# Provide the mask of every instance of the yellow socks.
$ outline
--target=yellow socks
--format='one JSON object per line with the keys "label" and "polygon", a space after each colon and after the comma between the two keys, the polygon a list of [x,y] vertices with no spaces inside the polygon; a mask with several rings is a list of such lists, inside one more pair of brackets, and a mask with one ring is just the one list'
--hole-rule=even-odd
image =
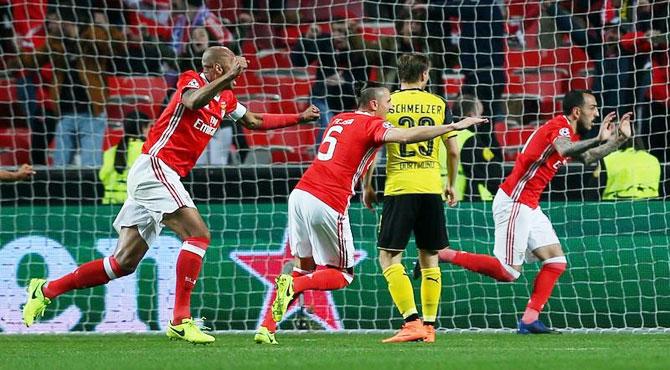
{"label": "yellow socks", "polygon": [[421,269],[422,276],[421,291],[421,298],[423,317],[425,323],[435,323],[439,305],[442,286],[441,283],[441,272],[439,267],[429,268]]}
{"label": "yellow socks", "polygon": [[[417,314],[417,311],[415,302],[413,289],[409,278],[405,272],[404,266],[401,264],[393,264],[383,271],[383,274],[387,281],[389,290],[392,298],[395,304],[404,318]],[[439,277],[439,268],[436,268],[438,272],[438,279]],[[438,293],[438,302],[439,300],[439,291]],[[437,304],[435,309],[437,311]]]}

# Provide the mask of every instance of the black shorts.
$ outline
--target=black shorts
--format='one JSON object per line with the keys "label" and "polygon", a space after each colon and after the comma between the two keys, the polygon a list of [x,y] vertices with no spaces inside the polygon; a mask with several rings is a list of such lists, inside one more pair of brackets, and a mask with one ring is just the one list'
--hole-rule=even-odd
{"label": "black shorts", "polygon": [[413,230],[418,249],[429,250],[439,250],[449,246],[444,211],[444,203],[440,194],[404,194],[384,197],[384,205],[379,229],[378,242],[378,249],[403,251],[406,247]]}

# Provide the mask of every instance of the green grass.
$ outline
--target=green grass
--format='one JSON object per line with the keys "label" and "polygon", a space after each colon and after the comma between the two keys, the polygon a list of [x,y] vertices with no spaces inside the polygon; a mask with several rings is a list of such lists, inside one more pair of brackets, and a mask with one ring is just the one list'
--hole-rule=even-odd
{"label": "green grass", "polygon": [[196,346],[183,342],[173,342],[160,335],[0,335],[0,369],[215,369],[308,369],[312,370],[339,369],[347,370],[362,369],[483,369],[490,370],[519,369],[670,369],[670,334],[565,334],[558,336],[520,336],[513,334],[439,334],[435,344],[412,343],[384,345],[379,342],[385,335],[375,334],[314,334],[282,334],[278,336],[280,346],[263,346],[254,344],[251,335],[218,334],[216,343],[208,346]]}

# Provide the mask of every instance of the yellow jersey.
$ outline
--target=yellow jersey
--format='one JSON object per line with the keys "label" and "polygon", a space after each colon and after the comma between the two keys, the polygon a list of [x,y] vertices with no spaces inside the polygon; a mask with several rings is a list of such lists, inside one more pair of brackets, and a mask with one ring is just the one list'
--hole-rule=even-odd
{"label": "yellow jersey", "polygon": [[[440,176],[440,151],[445,149],[440,142],[442,138],[438,137],[427,141],[411,144],[386,143],[387,160],[386,169],[385,195],[415,194],[419,193],[430,194],[441,194],[443,189]],[[453,118],[446,101],[437,95],[418,89],[397,90],[391,94],[391,106],[387,116],[387,121],[397,128],[410,128],[416,126],[431,126],[447,124],[451,123]],[[456,130],[445,134],[445,138],[457,135]]]}

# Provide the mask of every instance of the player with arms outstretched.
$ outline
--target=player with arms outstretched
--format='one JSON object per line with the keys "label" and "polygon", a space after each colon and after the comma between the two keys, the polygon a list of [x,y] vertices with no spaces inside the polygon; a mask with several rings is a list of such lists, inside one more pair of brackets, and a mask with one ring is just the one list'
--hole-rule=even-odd
{"label": "player with arms outstretched", "polygon": [[[485,121],[478,118],[470,118],[448,125],[416,127],[409,129],[396,129],[385,120],[391,101],[389,89],[382,87],[370,86],[360,89],[357,111],[342,113],[332,119],[327,127],[316,158],[289,196],[288,205],[288,228],[291,253],[295,258],[295,267],[293,275],[283,274],[276,279],[277,291],[272,307],[272,315],[275,322],[281,321],[294,297],[307,290],[334,290],[346,287],[353,281],[354,247],[347,211],[351,197],[360,178],[367,170],[380,146],[388,141],[406,144],[424,141]],[[276,344],[275,334],[265,326],[261,326],[255,336],[255,342]],[[316,270],[317,265],[325,268]]]}
{"label": "player with arms outstretched", "polygon": [[114,222],[114,227],[119,233],[118,243],[113,255],[85,263],[72,272],[56,280],[31,279],[28,289],[28,299],[23,310],[23,319],[26,326],[32,325],[35,319],[42,316],[48,304],[56,297],[71,290],[87,288],[105,284],[114,279],[133,273],[150,246],[166,225],[183,241],[176,263],[176,286],[173,319],[168,323],[167,336],[173,339],[179,339],[194,343],[211,343],[215,338],[202,332],[190,315],[190,296],[198,277],[206,250],[210,242],[210,232],[179,178],[188,174],[220,125],[224,116],[228,116],[249,129],[273,129],[318,119],[319,110],[312,105],[302,114],[257,114],[249,111],[237,101],[231,89],[235,80],[247,67],[246,59],[236,56],[226,47],[210,47],[202,56],[203,72],[187,71],[181,74],[175,92],[166,109],[151,128],[141,154],[130,170],[128,176],[128,197]]}
{"label": "player with arms outstretched", "polygon": [[545,326],[538,318],[548,300],[557,281],[567,266],[567,261],[557,236],[549,220],[539,207],[540,195],[560,168],[570,157],[586,164],[595,162],[614,151],[632,136],[630,119],[633,113],[622,115],[618,128],[613,122],[616,113],[610,113],[604,118],[597,137],[579,141],[579,137],[585,134],[592,128],[594,119],[599,116],[596,98],[588,91],[578,90],[567,92],[563,102],[563,115],[555,117],[536,130],[529,138],[517,159],[512,172],[501,185],[494,199],[492,207],[495,229],[494,257],[446,249],[439,252],[440,260],[464,267],[469,270],[490,276],[497,280],[507,282],[515,281],[520,275],[523,263],[541,260],[542,266],[535,280],[533,290],[524,314],[518,324],[518,334],[546,334],[559,332]]}

